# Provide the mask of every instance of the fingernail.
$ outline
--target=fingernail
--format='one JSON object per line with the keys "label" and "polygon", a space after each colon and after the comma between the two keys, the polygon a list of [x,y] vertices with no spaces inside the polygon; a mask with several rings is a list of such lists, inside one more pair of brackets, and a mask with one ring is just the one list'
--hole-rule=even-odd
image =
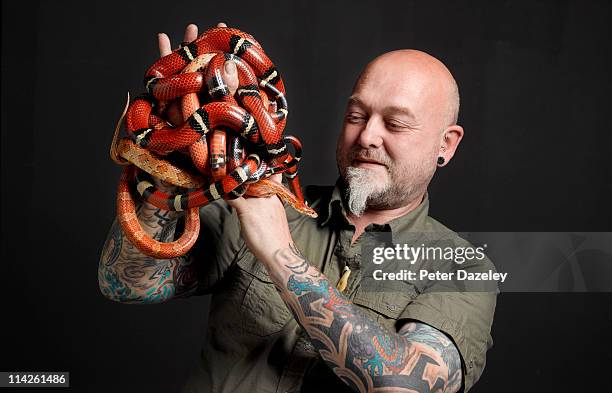
{"label": "fingernail", "polygon": [[232,61],[227,61],[224,66],[224,70],[226,74],[234,74],[236,71],[236,66],[234,62]]}

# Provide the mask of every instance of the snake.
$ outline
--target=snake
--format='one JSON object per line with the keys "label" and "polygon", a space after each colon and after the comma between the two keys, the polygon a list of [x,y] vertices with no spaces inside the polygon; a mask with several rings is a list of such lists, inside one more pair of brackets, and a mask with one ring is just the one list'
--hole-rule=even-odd
{"label": "snake", "polygon": [[[305,202],[299,182],[297,166],[302,154],[302,145],[298,138],[283,134],[288,113],[284,83],[278,71],[261,46],[251,35],[234,28],[218,27],[206,31],[193,41],[181,44],[178,49],[154,62],[147,70],[144,77],[145,93],[128,102],[116,126],[110,151],[111,159],[124,166],[119,183],[116,202],[118,222],[129,241],[145,254],[160,259],[170,259],[184,255],[195,245],[200,229],[199,208],[219,199],[234,199],[240,197],[269,197],[275,195],[297,211],[312,218],[318,214]],[[137,193],[143,200],[160,209],[184,212],[184,229],[180,237],[172,242],[161,242],[147,234],[138,221],[134,197]],[[222,70],[227,61],[235,62],[239,85],[234,96],[222,78]],[[269,177],[282,172],[291,190]],[[179,188],[170,192],[158,187],[155,178]],[[117,138],[124,119],[127,137]]]}

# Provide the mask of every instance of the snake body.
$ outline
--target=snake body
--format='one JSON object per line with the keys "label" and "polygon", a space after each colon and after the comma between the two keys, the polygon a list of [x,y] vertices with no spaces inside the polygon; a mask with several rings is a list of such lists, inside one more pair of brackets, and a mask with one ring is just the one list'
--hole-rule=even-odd
{"label": "snake body", "polygon": [[[173,258],[188,252],[197,239],[199,232],[199,208],[217,199],[231,199],[243,196],[267,197],[275,194],[302,214],[316,218],[316,213],[304,203],[297,174],[297,164],[300,160],[302,146],[297,138],[283,134],[288,112],[283,81],[273,64],[253,37],[237,29],[215,28],[204,33],[195,40],[156,61],[145,73],[144,83],[147,93],[136,98],[129,105],[125,122],[128,136],[111,145],[111,156],[116,162],[129,165],[124,168],[117,193],[117,208],[118,220],[129,240],[146,254],[158,258]],[[144,200],[161,209],[185,212],[184,233],[174,242],[162,243],[147,235],[138,222],[135,203],[132,196],[132,184]],[[221,69],[229,59],[236,64],[239,85],[235,97],[231,95],[221,76]],[[178,193],[167,193],[157,188],[151,176],[182,188]],[[292,193],[282,185],[266,178],[276,173],[283,173],[288,180]],[[169,156],[189,157],[189,169],[168,159]],[[170,121],[171,110],[179,106],[182,123],[174,124]],[[293,146],[293,155],[288,151],[287,145]],[[200,100],[207,101],[202,106]],[[115,133],[116,139],[120,123]]]}

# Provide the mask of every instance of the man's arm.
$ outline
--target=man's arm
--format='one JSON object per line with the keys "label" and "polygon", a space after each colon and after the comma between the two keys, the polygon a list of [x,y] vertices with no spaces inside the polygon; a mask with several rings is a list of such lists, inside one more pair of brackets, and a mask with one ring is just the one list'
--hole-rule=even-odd
{"label": "man's arm", "polygon": [[462,378],[460,355],[452,342],[441,332],[420,322],[409,323],[402,327],[400,334],[388,330],[347,299],[335,289],[328,279],[305,259],[293,243],[282,203],[275,197],[265,198],[239,198],[228,203],[236,208],[241,225],[243,238],[251,251],[264,265],[286,304],[290,307],[296,319],[305,330],[322,357],[338,377],[357,392],[426,392],[433,391],[456,392],[460,387]]}
{"label": "man's arm", "polygon": [[444,334],[438,330],[426,324],[418,322],[407,322],[399,329],[399,334],[405,337],[409,341],[417,342],[430,347],[440,355],[448,367],[448,382],[443,392],[456,392],[461,388],[462,382],[462,375],[461,358],[458,350],[454,343]]}
{"label": "man's arm", "polygon": [[[188,295],[196,289],[197,283],[193,262],[189,255],[171,259],[155,259],[144,254],[133,245],[125,236],[116,219],[104,245],[98,268],[98,281],[101,292],[108,298],[115,301],[127,303],[160,303],[175,297]],[[172,241],[177,223],[177,213],[159,209],[147,203],[143,203],[138,209],[138,218],[145,231],[156,240],[165,242]]]}
{"label": "man's arm", "polygon": [[294,245],[278,250],[264,264],[286,303],[290,307],[299,323],[306,331],[322,357],[335,373],[356,392],[415,392],[428,392],[432,391],[455,392],[460,389],[462,376],[460,356],[454,344],[441,332],[425,324],[417,322],[406,323],[398,333],[390,331],[369,317],[366,313],[340,294],[324,275],[308,263]]}

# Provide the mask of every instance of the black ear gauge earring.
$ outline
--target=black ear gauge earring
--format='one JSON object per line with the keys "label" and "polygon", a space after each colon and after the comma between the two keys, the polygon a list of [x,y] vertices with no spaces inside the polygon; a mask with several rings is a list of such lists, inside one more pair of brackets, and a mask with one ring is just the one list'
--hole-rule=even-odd
{"label": "black ear gauge earring", "polygon": [[445,162],[445,161],[444,157],[439,156],[437,160],[437,164],[439,165],[443,165]]}

